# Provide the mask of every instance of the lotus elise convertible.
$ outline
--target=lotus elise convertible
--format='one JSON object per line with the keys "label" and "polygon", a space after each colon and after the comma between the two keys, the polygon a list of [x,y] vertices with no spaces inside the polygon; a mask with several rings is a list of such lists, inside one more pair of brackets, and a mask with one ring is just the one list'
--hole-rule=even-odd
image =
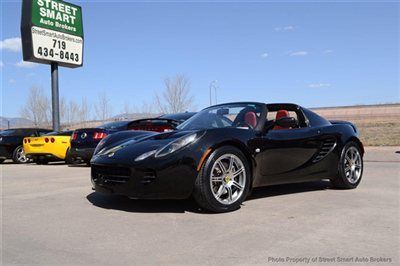
{"label": "lotus elise convertible", "polygon": [[252,102],[241,102],[217,105],[204,109],[180,125],[173,131],[160,133],[140,131],[124,131],[109,136],[102,140],[96,148],[91,167],[91,179],[94,191],[104,193],[122,195],[132,198],[157,199],[183,199],[192,196],[201,207],[212,212],[225,212],[238,209],[252,188],[269,185],[326,179],[330,179],[333,187],[348,189],[356,188],[361,181],[363,170],[363,158],[364,150],[356,128],[352,123],[343,121],[329,121],[309,110],[295,104],[268,104]]}

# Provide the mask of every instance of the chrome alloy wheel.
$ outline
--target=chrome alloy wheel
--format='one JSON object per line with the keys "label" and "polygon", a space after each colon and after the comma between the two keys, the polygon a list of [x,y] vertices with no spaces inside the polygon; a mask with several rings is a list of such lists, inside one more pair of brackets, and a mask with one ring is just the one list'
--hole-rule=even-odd
{"label": "chrome alloy wheel", "polygon": [[16,157],[19,162],[24,163],[28,162],[29,159],[26,156],[23,148],[22,146],[18,148],[16,152]]}
{"label": "chrome alloy wheel", "polygon": [[242,195],[245,188],[246,182],[246,172],[245,167],[241,159],[237,156],[233,154],[224,154],[215,161],[212,167],[210,175],[210,184],[212,193],[216,200],[221,203],[228,205],[233,203],[237,201]]}
{"label": "chrome alloy wheel", "polygon": [[344,169],[345,175],[347,179],[351,184],[355,184],[360,179],[362,172],[362,159],[360,154],[357,148],[353,147],[349,147],[345,154],[344,165]]}

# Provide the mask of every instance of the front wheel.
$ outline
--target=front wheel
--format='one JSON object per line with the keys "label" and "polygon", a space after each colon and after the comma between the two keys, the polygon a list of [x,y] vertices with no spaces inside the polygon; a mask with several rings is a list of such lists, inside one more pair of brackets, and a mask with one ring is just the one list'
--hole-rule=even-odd
{"label": "front wheel", "polygon": [[196,180],[193,195],[194,198],[199,205],[205,209],[214,212],[226,212],[238,209],[246,197],[248,193],[250,185],[250,168],[247,159],[239,149],[229,146],[225,146],[215,150],[208,158],[206,162],[201,169]]}
{"label": "front wheel", "polygon": [[351,189],[356,188],[361,181],[362,176],[363,172],[363,161],[361,149],[357,143],[351,141],[345,145],[341,153],[338,169],[338,175],[333,179],[331,179],[331,182],[335,188]]}
{"label": "front wheel", "polygon": [[21,146],[19,146],[14,150],[12,159],[14,163],[21,164],[26,163],[30,160],[26,157],[22,144]]}

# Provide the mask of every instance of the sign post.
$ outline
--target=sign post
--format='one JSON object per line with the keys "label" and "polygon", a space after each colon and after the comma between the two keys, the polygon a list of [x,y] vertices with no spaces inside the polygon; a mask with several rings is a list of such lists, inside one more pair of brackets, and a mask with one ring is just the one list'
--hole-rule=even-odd
{"label": "sign post", "polygon": [[60,122],[59,101],[59,94],[58,73],[58,64],[54,62],[51,65],[51,77],[52,97],[52,120],[53,130],[57,132],[60,131]]}
{"label": "sign post", "polygon": [[23,53],[23,60],[28,61],[51,65],[52,106],[52,111],[53,131],[60,131],[59,99],[58,76],[58,66],[74,68],[83,66],[83,28],[81,7],[73,4],[58,0],[23,0],[22,7],[21,30]]}

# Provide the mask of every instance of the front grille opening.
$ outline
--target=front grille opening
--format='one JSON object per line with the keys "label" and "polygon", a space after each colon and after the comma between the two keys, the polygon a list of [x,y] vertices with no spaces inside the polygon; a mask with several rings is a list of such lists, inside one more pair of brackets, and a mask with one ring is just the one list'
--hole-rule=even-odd
{"label": "front grille opening", "polygon": [[92,165],[92,171],[93,181],[97,183],[102,183],[110,185],[122,184],[127,182],[129,181],[131,176],[131,172],[130,168],[126,167],[104,166],[96,165]]}

